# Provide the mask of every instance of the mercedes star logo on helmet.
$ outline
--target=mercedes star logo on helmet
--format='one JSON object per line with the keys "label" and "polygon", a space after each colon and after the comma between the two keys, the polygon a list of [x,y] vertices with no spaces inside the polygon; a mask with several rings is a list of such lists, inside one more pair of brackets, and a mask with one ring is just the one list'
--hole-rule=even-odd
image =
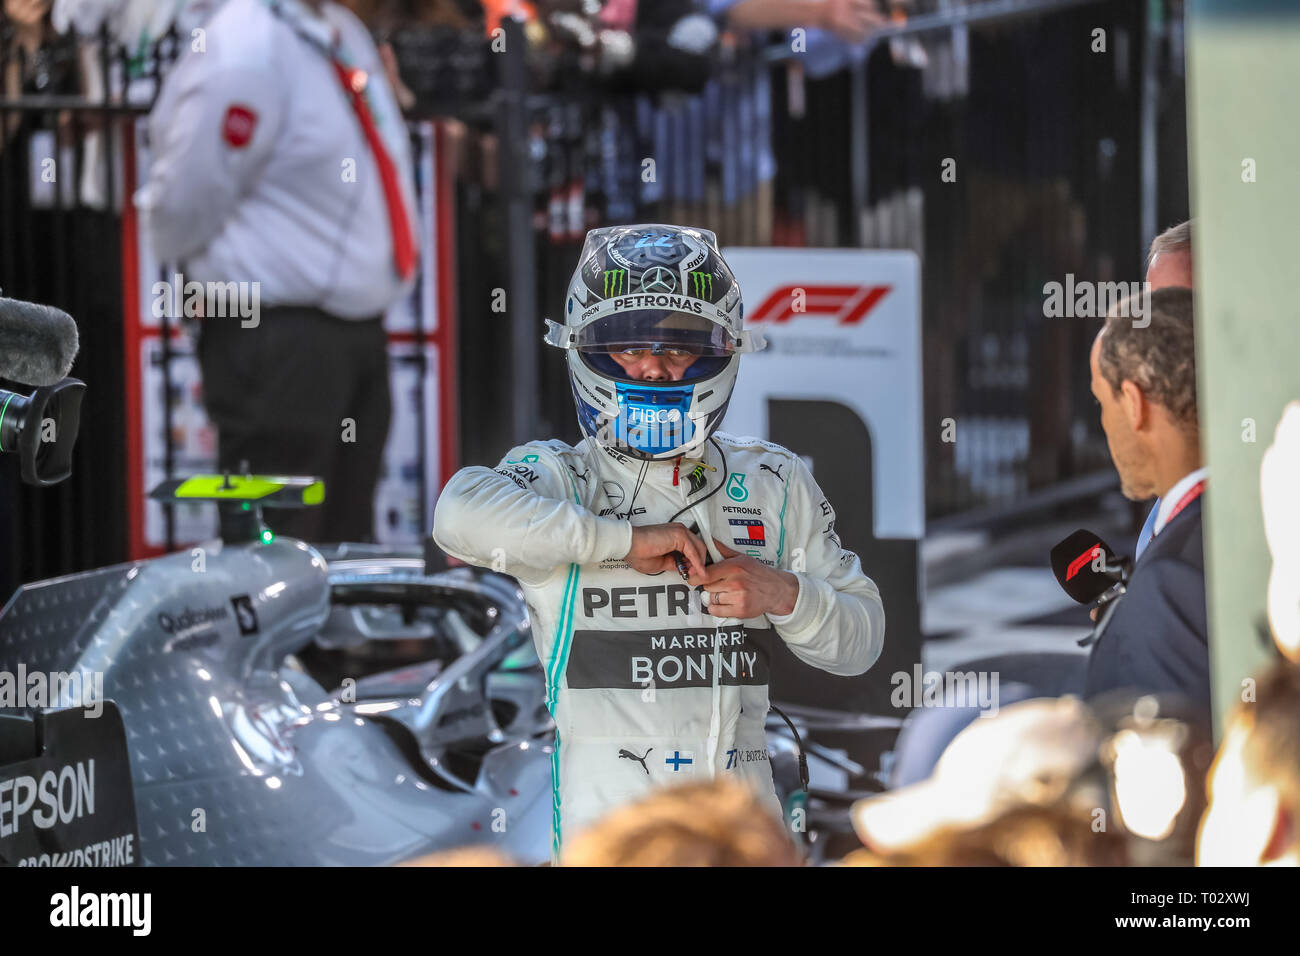
{"label": "mercedes star logo on helmet", "polygon": [[655,267],[641,274],[641,291],[649,293],[657,292],[672,293],[676,291],[676,276],[669,270],[663,267]]}

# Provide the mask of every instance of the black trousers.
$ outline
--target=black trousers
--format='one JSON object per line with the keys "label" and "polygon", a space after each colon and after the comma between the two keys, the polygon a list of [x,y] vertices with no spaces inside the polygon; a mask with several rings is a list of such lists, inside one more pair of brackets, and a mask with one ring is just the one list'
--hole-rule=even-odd
{"label": "black trousers", "polygon": [[[204,319],[197,344],[207,413],[217,429],[219,468],[235,470],[246,460],[252,473],[317,476],[325,480],[324,505],[302,509],[267,509],[263,517],[274,531],[315,543],[373,540],[374,516],[373,503],[391,416],[386,339],[380,319],[344,320],[312,307],[262,307],[259,325],[245,329],[238,317]],[[229,528],[223,519],[223,536]]]}

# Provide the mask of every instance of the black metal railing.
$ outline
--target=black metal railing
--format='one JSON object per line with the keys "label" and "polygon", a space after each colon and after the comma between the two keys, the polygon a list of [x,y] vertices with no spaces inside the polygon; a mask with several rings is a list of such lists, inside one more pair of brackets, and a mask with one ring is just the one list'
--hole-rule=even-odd
{"label": "black metal railing", "polygon": [[11,22],[0,20],[0,288],[5,296],[55,305],[77,318],[81,351],[71,373],[88,383],[71,479],[53,488],[35,489],[19,484],[15,461],[0,461],[0,581],[6,595],[18,582],[121,561],[126,553],[124,442],[125,428],[121,226],[124,140],[132,135],[131,120],[147,109],[175,43],[169,38],[155,47],[147,61],[133,59],[104,31],[92,42],[46,33],[38,47],[21,44]]}
{"label": "black metal railing", "polygon": [[[1043,317],[1041,286],[1070,272],[1095,279],[1137,278],[1151,219],[1160,227],[1187,215],[1181,66],[1171,55],[1177,0],[1143,6],[1123,0],[1008,5],[1007,20],[974,20],[961,27],[965,81],[941,96],[884,41],[863,65],[813,80],[787,40],[768,48],[725,44],[703,92],[610,93],[585,80],[536,89],[519,41],[501,56],[484,54],[482,37],[418,31],[390,36],[416,93],[416,115],[457,116],[464,128],[456,182],[456,239],[461,445],[465,462],[493,461],[519,434],[577,437],[567,378],[537,341],[541,317],[558,309],[585,230],[595,224],[676,219],[715,229],[724,245],[909,246],[922,255],[927,499],[931,517],[1010,507],[1030,492],[1091,475],[1109,466],[1085,382],[1089,324]],[[13,39],[0,19],[0,74],[21,76],[20,89],[0,88],[0,287],[7,296],[51,303],[75,315],[83,333],[77,374],[90,384],[72,480],[39,493],[18,486],[9,463],[0,463],[2,585],[121,560],[125,555],[123,449],[124,422],[119,164],[130,120],[144,112],[178,47],[174,35],[133,57],[102,32],[97,45],[49,36],[38,64],[9,56]],[[950,43],[958,36],[935,9],[913,34]],[[1098,27],[1111,39],[1107,57],[1080,54]],[[56,182],[43,182],[33,160],[55,158]],[[490,310],[497,289],[510,294],[506,317]],[[944,158],[957,159],[956,182],[940,178]],[[942,421],[955,419],[957,442],[944,441]],[[1162,10],[1158,33],[1150,33],[1154,7]],[[644,160],[655,159],[655,177],[643,177]]]}

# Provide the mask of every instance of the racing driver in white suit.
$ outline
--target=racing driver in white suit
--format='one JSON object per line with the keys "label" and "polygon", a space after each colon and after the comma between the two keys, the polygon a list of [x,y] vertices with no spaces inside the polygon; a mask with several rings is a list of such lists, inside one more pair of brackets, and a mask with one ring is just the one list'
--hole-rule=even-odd
{"label": "racing driver in white suit", "polygon": [[834,533],[834,512],[801,459],[780,445],[718,433],[743,353],[763,347],[761,338],[743,329],[740,290],[708,230],[664,225],[602,227],[589,233],[567,296],[564,325],[548,321],[547,343],[564,349],[584,440],[574,448],[559,441],[535,441],[512,449],[496,468],[465,467],[448,482],[436,504],[433,537],[447,554],[515,576],[526,595],[537,652],[546,670],[547,702],[557,726],[553,771],[553,851],[558,854],[561,839],[656,786],[733,774],[753,786],[780,816],[765,742],[770,650],[780,640],[803,662],[837,675],[861,675],[881,654],[885,623],[879,590]]}

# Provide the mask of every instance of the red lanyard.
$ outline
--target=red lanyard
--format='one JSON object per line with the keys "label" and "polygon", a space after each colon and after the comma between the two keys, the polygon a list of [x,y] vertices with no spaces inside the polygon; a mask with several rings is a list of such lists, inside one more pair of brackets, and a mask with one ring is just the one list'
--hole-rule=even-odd
{"label": "red lanyard", "polygon": [[400,278],[406,279],[413,273],[415,264],[415,244],[401,191],[398,171],[387,151],[375,126],[364,93],[367,77],[364,71],[349,68],[336,58],[332,58],[333,66],[354,109],[379,171],[392,234],[395,267]]}
{"label": "red lanyard", "polygon": [[1201,479],[1187,491],[1174,507],[1164,522],[1165,527],[1186,507],[1203,493],[1206,483],[1206,479]]}
{"label": "red lanyard", "polygon": [[[337,52],[338,34],[336,29],[332,30],[334,46],[327,45],[318,34],[306,28],[299,18],[304,15],[301,5],[294,3],[288,11],[279,0],[266,0],[271,12],[282,19],[303,39],[329,59],[342,85],[361,127],[378,169],[392,236],[394,267],[399,277],[404,280],[412,275],[415,268],[418,246],[401,190],[400,174],[377,129],[365,94],[368,77],[365,71],[350,67],[341,60]],[[317,17],[323,25],[325,19]]]}

